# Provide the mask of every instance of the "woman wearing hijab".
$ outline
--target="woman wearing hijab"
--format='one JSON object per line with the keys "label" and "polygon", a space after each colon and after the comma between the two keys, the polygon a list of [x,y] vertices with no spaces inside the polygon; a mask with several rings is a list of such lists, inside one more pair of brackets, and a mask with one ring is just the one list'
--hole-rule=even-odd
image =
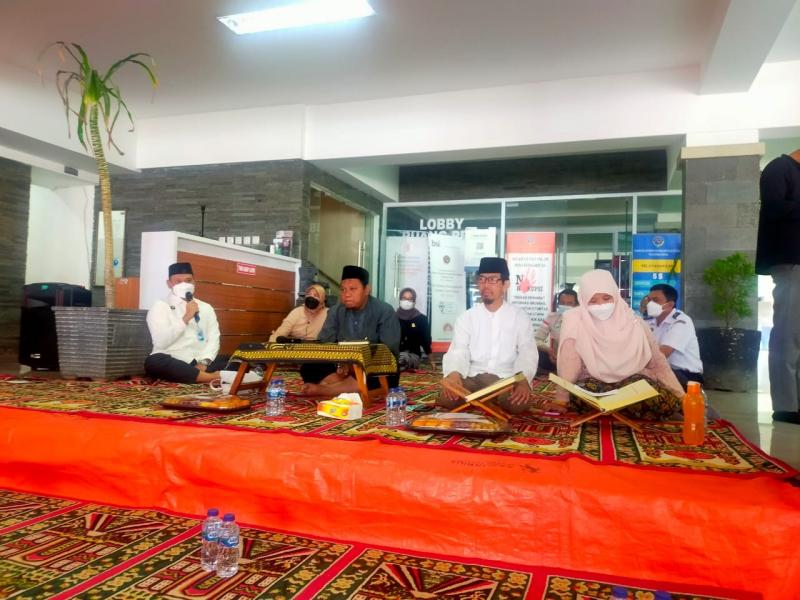
{"label": "woman wearing hijab", "polygon": [[431,354],[431,336],[427,318],[415,308],[416,292],[411,288],[404,288],[400,293],[399,307],[397,313],[401,328],[400,354],[398,362],[401,371],[418,368],[422,356]]}
{"label": "woman wearing hijab", "polygon": [[[559,376],[592,392],[601,392],[614,390],[640,379],[646,379],[660,395],[624,409],[626,413],[635,418],[646,419],[666,419],[680,412],[681,400],[684,392],[647,326],[620,297],[617,285],[609,272],[602,270],[592,270],[582,276],[579,283],[579,305],[563,315],[557,364]],[[568,391],[559,388],[553,408],[562,412],[570,408],[582,409],[584,405],[578,400],[573,400],[574,406],[569,406]]]}
{"label": "woman wearing hijab", "polygon": [[285,318],[279,327],[270,335],[269,342],[275,342],[280,337],[305,340],[316,340],[328,315],[328,309],[325,305],[326,292],[320,284],[311,284],[305,291],[304,304],[293,309]]}

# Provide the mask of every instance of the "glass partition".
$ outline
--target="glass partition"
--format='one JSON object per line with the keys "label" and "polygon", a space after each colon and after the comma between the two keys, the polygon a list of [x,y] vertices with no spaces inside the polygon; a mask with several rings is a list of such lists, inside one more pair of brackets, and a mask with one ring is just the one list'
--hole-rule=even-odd
{"label": "glass partition", "polygon": [[451,338],[456,317],[475,302],[477,291],[473,280],[480,256],[496,256],[502,251],[500,237],[502,204],[498,202],[476,203],[456,203],[387,207],[382,270],[384,275],[381,298],[397,308],[400,291],[407,286],[413,288],[417,295],[416,309],[430,317],[433,342],[447,343]]}
{"label": "glass partition", "polygon": [[622,297],[631,302],[632,252],[635,233],[681,232],[681,192],[646,193],[626,195],[605,195],[452,202],[413,203],[387,206],[380,269],[383,275],[380,296],[395,307],[402,287],[414,287],[418,294],[417,309],[440,321],[439,336],[445,338],[452,323],[442,321],[444,314],[452,310],[456,315],[479,300],[473,276],[481,256],[506,256],[512,276],[507,300],[524,308],[536,324],[551,309],[553,296],[559,290],[573,286],[585,271],[596,268],[609,269],[619,286]]}

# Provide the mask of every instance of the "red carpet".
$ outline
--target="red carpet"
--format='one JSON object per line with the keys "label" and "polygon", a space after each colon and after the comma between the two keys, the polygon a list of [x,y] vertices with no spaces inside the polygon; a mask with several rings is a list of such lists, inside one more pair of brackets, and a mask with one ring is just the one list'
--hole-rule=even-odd
{"label": "red carpet", "polygon": [[609,598],[612,585],[625,585],[631,600],[651,600],[656,590],[669,591],[673,600],[749,599],[760,596],[739,591],[559,570],[482,560],[418,553],[348,541],[338,541],[255,527],[242,527],[240,572],[226,580],[202,570],[199,564],[199,520],[154,510],[128,509],[0,490],[0,516],[14,515],[15,522],[0,529],[0,597],[61,600],[69,598],[151,600],[167,598],[209,600],[253,600],[261,598],[286,598],[332,600],[363,600],[449,598],[455,600],[574,599]]}

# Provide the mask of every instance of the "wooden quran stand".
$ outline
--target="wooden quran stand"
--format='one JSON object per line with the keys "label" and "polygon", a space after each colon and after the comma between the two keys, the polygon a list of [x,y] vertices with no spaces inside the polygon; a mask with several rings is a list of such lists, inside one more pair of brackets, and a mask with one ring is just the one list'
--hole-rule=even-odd
{"label": "wooden quran stand", "polygon": [[576,427],[584,423],[597,418],[603,415],[606,415],[616,419],[628,426],[637,431],[641,431],[641,426],[634,421],[617,412],[627,407],[620,407],[619,409],[608,411],[597,411],[574,420],[569,423],[569,427]]}
{"label": "wooden quran stand", "polygon": [[508,421],[510,416],[506,411],[496,404],[494,399],[524,379],[524,374],[518,373],[517,375],[502,379],[485,387],[475,392],[471,392],[459,384],[454,383],[446,379],[443,380],[442,385],[459,396],[465,403],[451,410],[451,412],[460,412],[471,407],[476,407],[490,415],[503,421]]}

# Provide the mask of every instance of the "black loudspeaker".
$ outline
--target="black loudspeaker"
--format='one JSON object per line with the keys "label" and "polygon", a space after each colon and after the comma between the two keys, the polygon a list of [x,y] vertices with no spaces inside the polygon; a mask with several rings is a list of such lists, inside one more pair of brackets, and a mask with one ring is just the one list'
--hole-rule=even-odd
{"label": "black loudspeaker", "polygon": [[35,283],[23,286],[23,298],[21,313],[19,356],[19,363],[30,367],[35,370],[59,370],[55,315],[51,306],[91,306],[91,291],[81,286],[62,283]]}

